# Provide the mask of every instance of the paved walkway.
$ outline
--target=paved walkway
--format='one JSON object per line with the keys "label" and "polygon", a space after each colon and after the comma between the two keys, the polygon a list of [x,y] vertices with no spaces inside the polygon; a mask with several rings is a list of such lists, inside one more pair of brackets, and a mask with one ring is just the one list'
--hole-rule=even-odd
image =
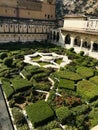
{"label": "paved walkway", "polygon": [[0,130],[14,130],[12,125],[8,111],[4,98],[2,93],[1,84],[0,86]]}

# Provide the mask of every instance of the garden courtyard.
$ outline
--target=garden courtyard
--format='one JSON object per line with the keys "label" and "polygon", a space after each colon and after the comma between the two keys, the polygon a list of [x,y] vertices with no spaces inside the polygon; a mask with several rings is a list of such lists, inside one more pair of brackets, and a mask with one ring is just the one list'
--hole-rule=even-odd
{"label": "garden courtyard", "polygon": [[0,78],[2,83],[2,87],[7,98],[14,118],[14,123],[17,127],[18,130],[63,130],[90,130],[94,127],[98,125],[98,66],[98,61],[88,56],[84,55],[84,52],[76,53],[73,48],[67,50],[64,48],[59,47],[47,42],[36,42],[31,43],[14,43],[0,44]]}

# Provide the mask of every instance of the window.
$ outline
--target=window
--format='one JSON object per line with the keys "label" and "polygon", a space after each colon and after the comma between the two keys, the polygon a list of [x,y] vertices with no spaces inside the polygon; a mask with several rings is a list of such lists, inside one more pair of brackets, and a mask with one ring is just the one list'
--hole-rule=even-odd
{"label": "window", "polygon": [[5,9],[6,14],[7,13],[7,9]]}
{"label": "window", "polygon": [[48,15],[48,20],[50,17],[50,15]]}
{"label": "window", "polygon": [[45,18],[47,16],[45,13]]}

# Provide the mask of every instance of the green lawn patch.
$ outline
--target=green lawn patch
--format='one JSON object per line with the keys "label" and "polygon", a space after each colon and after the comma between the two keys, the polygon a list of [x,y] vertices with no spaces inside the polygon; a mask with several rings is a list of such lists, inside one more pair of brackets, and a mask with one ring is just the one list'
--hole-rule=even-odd
{"label": "green lawn patch", "polygon": [[7,98],[9,99],[12,95],[14,93],[14,89],[12,88],[9,80],[4,78],[2,80],[2,87],[5,93]]}
{"label": "green lawn patch", "polygon": [[39,56],[33,57],[30,58],[34,61],[36,61],[40,60],[41,56],[37,55]]}
{"label": "green lawn patch", "polygon": [[30,120],[35,127],[46,123],[47,122],[53,119],[54,115],[54,112],[53,111],[48,104],[44,101],[39,101],[35,103],[27,106],[26,109],[28,116]]}
{"label": "green lawn patch", "polygon": [[11,81],[13,85],[15,90],[17,90],[22,91],[31,87],[32,87],[32,83],[26,79],[21,78],[20,76],[17,76],[12,79],[11,80]]}
{"label": "green lawn patch", "polygon": [[59,85],[59,88],[70,89],[74,90],[74,81],[72,81],[65,79],[60,79],[59,83],[58,87]]}
{"label": "green lawn patch", "polygon": [[97,98],[98,96],[98,86],[94,84],[89,81],[85,80],[81,81],[79,81],[77,85],[77,92],[85,99],[89,101],[91,101]]}
{"label": "green lawn patch", "polygon": [[95,77],[90,78],[90,81],[97,85],[98,85],[98,76],[93,76]]}
{"label": "green lawn patch", "polygon": [[78,73],[84,78],[88,78],[93,76],[94,75],[94,71],[90,68],[84,67],[78,67],[77,69],[77,73]]}

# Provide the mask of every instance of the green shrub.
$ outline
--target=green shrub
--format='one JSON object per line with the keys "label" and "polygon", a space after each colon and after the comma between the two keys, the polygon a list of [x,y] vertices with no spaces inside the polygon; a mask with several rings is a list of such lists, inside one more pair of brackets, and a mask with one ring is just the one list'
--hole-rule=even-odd
{"label": "green shrub", "polygon": [[79,55],[82,56],[84,55],[84,51],[80,51]]}
{"label": "green shrub", "polygon": [[61,88],[70,89],[74,90],[74,82],[69,80],[64,79],[60,79],[60,81],[58,87]]}
{"label": "green shrub", "polygon": [[78,81],[82,79],[82,78],[79,74],[72,72],[68,70],[63,70],[65,71],[60,71],[55,73],[55,76],[62,78],[69,79],[69,80]]}
{"label": "green shrub", "polygon": [[90,78],[90,81],[97,85],[98,85],[98,76],[93,76],[95,77]]}
{"label": "green shrub", "polygon": [[90,121],[91,127],[93,127],[97,125],[98,125],[98,108],[94,108],[89,114]]}
{"label": "green shrub", "polygon": [[23,79],[19,76],[17,76],[12,79],[11,80],[12,83],[14,87],[14,89],[18,91],[18,90],[21,91],[22,91],[31,87],[32,87],[32,83],[29,81],[25,79]]}
{"label": "green shrub", "polygon": [[93,76],[94,75],[94,71],[90,68],[84,67],[78,67],[77,69],[77,73],[78,73],[84,78],[88,78]]}
{"label": "green shrub", "polygon": [[7,53],[3,52],[5,53],[2,53],[1,52],[0,57],[2,60],[8,56]]}
{"label": "green shrub", "polygon": [[62,130],[58,127],[60,127],[58,122],[55,120],[50,122],[49,123],[39,127],[37,127],[37,130]]}
{"label": "green shrub", "polygon": [[90,109],[91,108],[87,105],[83,104],[84,105],[81,105],[71,108],[71,111],[74,116],[81,115],[82,114],[86,114]]}
{"label": "green shrub", "polygon": [[24,116],[20,110],[20,109],[14,107],[13,109],[12,107],[12,111],[14,119],[14,123],[17,125],[23,125],[24,121],[25,121],[25,117]]}
{"label": "green shrub", "polygon": [[92,101],[96,99],[97,97],[98,99],[98,86],[97,86],[89,81],[85,80],[81,81],[79,81],[77,85],[77,91],[85,100]]}
{"label": "green shrub", "polygon": [[71,113],[71,112],[68,108],[63,106],[63,107],[58,108],[56,111],[56,115],[59,122],[64,125],[67,121],[67,119],[70,119]]}
{"label": "green shrub", "polygon": [[95,101],[91,103],[90,104],[91,107],[98,107],[98,100]]}
{"label": "green shrub", "polygon": [[5,93],[7,98],[10,99],[14,92],[13,88],[11,87],[10,82],[8,79],[3,78],[2,81],[2,83],[3,89]]}
{"label": "green shrub", "polygon": [[44,101],[39,101],[35,103],[27,106],[26,109],[28,116],[33,125],[36,127],[40,125],[44,124],[49,121],[53,119],[54,117],[54,112],[53,111],[48,104]]}
{"label": "green shrub", "polygon": [[41,89],[39,90],[49,91],[50,89],[50,85],[51,87],[50,83],[44,82],[39,81],[41,82],[37,82],[37,81],[33,79],[32,82],[33,80],[33,85],[35,89]]}
{"label": "green shrub", "polygon": [[84,129],[85,121],[85,115],[78,115],[80,116],[76,116],[76,122],[75,120],[76,126],[79,130],[83,130]]}
{"label": "green shrub", "polygon": [[11,67],[13,62],[13,59],[11,58],[6,58],[4,59],[4,63],[7,67]]}

